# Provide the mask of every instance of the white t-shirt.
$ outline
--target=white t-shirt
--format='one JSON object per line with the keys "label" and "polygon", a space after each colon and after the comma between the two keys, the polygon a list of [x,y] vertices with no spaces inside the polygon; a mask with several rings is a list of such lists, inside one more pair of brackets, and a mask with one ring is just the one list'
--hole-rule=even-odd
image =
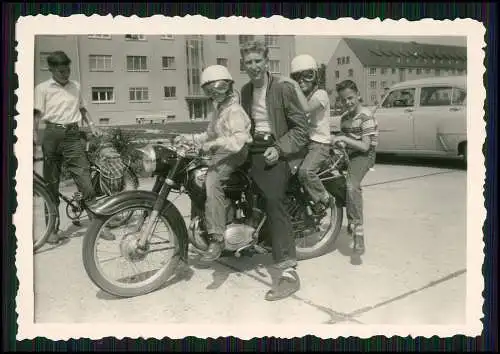
{"label": "white t-shirt", "polygon": [[253,98],[252,113],[255,123],[255,131],[260,132],[271,132],[271,128],[267,114],[266,101],[266,97],[267,89],[266,85],[261,86],[263,87],[253,89]]}
{"label": "white t-shirt", "polygon": [[309,135],[311,140],[321,143],[330,143],[330,124],[329,120],[330,112],[330,104],[328,95],[326,91],[322,89],[318,89],[309,100],[309,103],[315,102],[319,102],[321,105],[321,107],[310,114]]}
{"label": "white t-shirt", "polygon": [[59,124],[67,124],[80,122],[82,117],[80,111],[81,108],[85,108],[86,103],[82,96],[80,84],[75,81],[70,81],[63,87],[52,78],[41,83],[35,87],[34,98],[34,109],[40,111],[42,121],[47,121]]}

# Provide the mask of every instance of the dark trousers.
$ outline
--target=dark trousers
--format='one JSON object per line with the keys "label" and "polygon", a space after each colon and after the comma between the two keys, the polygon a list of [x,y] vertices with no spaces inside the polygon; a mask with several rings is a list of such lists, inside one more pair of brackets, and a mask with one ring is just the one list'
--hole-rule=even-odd
{"label": "dark trousers", "polygon": [[282,160],[271,166],[267,165],[262,153],[253,153],[249,155],[251,165],[250,174],[255,183],[259,193],[263,197],[264,209],[267,215],[266,229],[269,231],[272,244],[272,254],[276,267],[282,269],[296,266],[296,251],[295,240],[290,216],[285,205],[285,193],[287,189],[290,176],[290,170],[287,162]]}
{"label": "dark trousers", "polygon": [[42,149],[44,157],[43,174],[44,178],[48,184],[50,193],[53,195],[57,206],[61,203],[58,195],[62,165],[65,164],[76,184],[78,189],[83,195],[83,199],[87,202],[95,201],[95,192],[91,183],[89,162],[85,153],[85,147],[81,139],[79,128],[77,124],[65,128],[48,123],[44,133],[42,145]]}

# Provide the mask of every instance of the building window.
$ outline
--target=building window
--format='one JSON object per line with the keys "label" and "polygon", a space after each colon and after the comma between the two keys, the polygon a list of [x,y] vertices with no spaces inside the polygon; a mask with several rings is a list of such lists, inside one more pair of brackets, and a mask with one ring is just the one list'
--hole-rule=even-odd
{"label": "building window", "polygon": [[440,69],[435,69],[435,74],[436,76],[440,76],[441,74]]}
{"label": "building window", "polygon": [[40,55],[40,70],[45,70],[43,71],[49,70],[47,59],[51,52],[41,52]]}
{"label": "building window", "polygon": [[370,88],[372,89],[376,89],[377,87],[377,82],[375,81],[370,81]]}
{"label": "building window", "polygon": [[127,71],[146,71],[147,69],[147,57],[145,56],[127,56]]}
{"label": "building window", "polygon": [[384,88],[384,90],[387,86],[387,81],[382,81],[381,84],[381,88]]}
{"label": "building window", "polygon": [[216,35],[216,41],[219,42],[226,42],[226,35]]}
{"label": "building window", "polygon": [[336,79],[339,79],[340,75],[339,71],[337,71],[339,70],[335,71],[335,75]]}
{"label": "building window", "polygon": [[187,73],[188,95],[191,96],[197,96],[202,95],[202,91],[200,85],[200,76],[204,66],[205,61],[204,54],[204,44],[202,36],[188,36],[186,42],[186,59]]}
{"label": "building window", "polygon": [[432,71],[428,68],[426,68],[425,71],[426,74],[430,74],[430,71]]}
{"label": "building window", "polygon": [[280,61],[278,60],[269,60],[269,71],[272,73],[280,73]]}
{"label": "building window", "polygon": [[410,67],[408,70],[408,74],[409,72],[411,74],[413,71],[412,67],[411,69]]}
{"label": "building window", "polygon": [[377,100],[377,96],[374,94],[373,93],[370,97],[371,103],[375,103]]}
{"label": "building window", "polygon": [[337,64],[340,65],[341,65],[342,58],[337,58]]}
{"label": "building window", "polygon": [[345,64],[345,57],[342,57],[341,60],[341,64]]}
{"label": "building window", "polygon": [[348,55],[346,58],[346,64],[350,64],[350,58]]}
{"label": "building window", "polygon": [[175,98],[176,98],[176,87],[174,86],[165,86],[164,89],[164,98],[170,98],[168,99]]}
{"label": "building window", "polygon": [[381,75],[386,75],[387,71],[387,69],[385,68],[381,68]]}
{"label": "building window", "polygon": [[188,108],[189,112],[190,120],[196,120],[203,119],[203,120],[207,119],[208,115],[208,110],[207,101],[195,100],[191,101],[188,101]]}
{"label": "building window", "polygon": [[419,75],[422,73],[422,69],[421,68],[417,68],[416,70],[416,74]]}
{"label": "building window", "polygon": [[392,68],[392,74],[396,74],[396,68]]}
{"label": "building window", "polygon": [[172,40],[174,39],[174,35],[170,34],[164,34],[166,35],[161,35],[160,39],[161,38],[163,40]]}
{"label": "building window", "polygon": [[88,37],[90,39],[111,39],[111,35],[107,34],[89,34]]}
{"label": "building window", "polygon": [[171,56],[163,56],[162,59],[162,64],[163,70],[171,70],[175,69],[175,57]]}
{"label": "building window", "polygon": [[110,121],[110,118],[99,118],[99,125],[109,125]]}
{"label": "building window", "polygon": [[265,35],[265,44],[269,47],[278,47],[278,36],[276,35]]}
{"label": "building window", "polygon": [[246,43],[247,42],[254,40],[255,35],[239,35],[239,40],[240,46]]}
{"label": "building window", "polygon": [[172,114],[168,115],[167,116],[167,120],[175,120],[176,116]]}
{"label": "building window", "polygon": [[240,59],[240,72],[245,72],[246,70],[243,59],[241,57]]}
{"label": "building window", "polygon": [[149,99],[149,91],[147,87],[133,87],[129,89],[129,100],[133,102],[141,102],[148,101]]}
{"label": "building window", "polygon": [[375,76],[376,74],[376,68],[369,68],[369,76]]}
{"label": "building window", "polygon": [[114,88],[112,87],[92,87],[91,91],[92,97],[92,102],[95,103],[113,103],[115,99],[114,98]]}
{"label": "building window", "polygon": [[111,71],[112,69],[112,56],[110,55],[89,55],[89,70],[92,71]]}
{"label": "building window", "polygon": [[227,67],[228,67],[228,59],[226,58],[218,58],[216,59],[217,65],[221,65]]}
{"label": "building window", "polygon": [[348,75],[349,77],[353,77],[354,76],[353,71],[353,69],[349,69],[348,71]]}
{"label": "building window", "polygon": [[145,35],[137,34],[126,34],[125,37],[126,40],[135,41],[144,41],[146,40],[146,36]]}

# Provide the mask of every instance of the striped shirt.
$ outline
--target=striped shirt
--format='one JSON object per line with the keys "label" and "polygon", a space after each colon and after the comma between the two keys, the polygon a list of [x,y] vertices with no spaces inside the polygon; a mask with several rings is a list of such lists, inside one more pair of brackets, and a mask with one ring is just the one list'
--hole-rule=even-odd
{"label": "striped shirt", "polygon": [[352,117],[349,114],[343,117],[341,121],[341,130],[344,135],[353,139],[358,140],[362,140],[363,136],[368,136],[370,139],[370,149],[375,149],[378,144],[378,140],[379,132],[378,125],[376,120],[369,109],[364,108],[361,112]]}

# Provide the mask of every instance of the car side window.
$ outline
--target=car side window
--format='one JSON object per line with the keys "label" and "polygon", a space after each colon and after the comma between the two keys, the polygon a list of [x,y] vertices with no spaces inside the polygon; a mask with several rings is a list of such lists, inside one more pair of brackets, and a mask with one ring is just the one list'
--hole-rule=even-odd
{"label": "car side window", "polygon": [[424,87],[421,89],[420,106],[423,107],[448,106],[451,105],[452,99],[453,88],[448,86],[444,87],[439,87]]}
{"label": "car side window", "polygon": [[452,103],[452,105],[466,105],[466,95],[467,97],[466,91],[460,88],[456,88],[456,86],[453,90]]}
{"label": "car side window", "polygon": [[409,107],[413,107],[415,102],[415,88],[407,88],[403,89],[400,89],[389,92],[389,93],[384,100],[381,106],[384,108],[396,108]]}

